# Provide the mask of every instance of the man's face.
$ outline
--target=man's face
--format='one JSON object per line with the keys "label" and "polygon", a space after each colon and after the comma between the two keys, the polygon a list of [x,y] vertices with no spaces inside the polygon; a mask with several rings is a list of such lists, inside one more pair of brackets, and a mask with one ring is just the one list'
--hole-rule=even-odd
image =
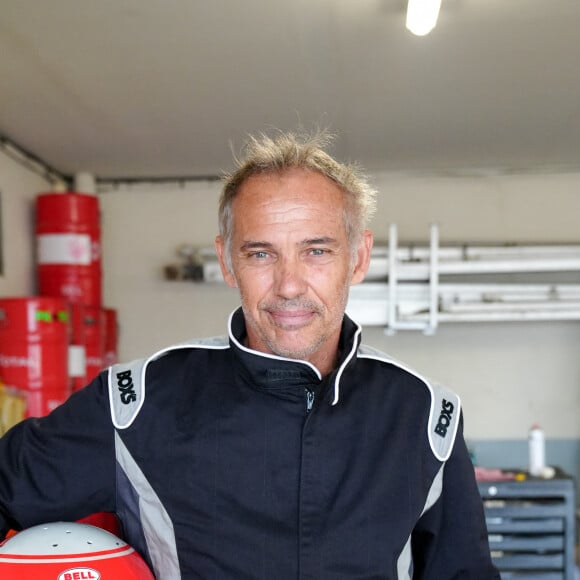
{"label": "man's face", "polygon": [[244,183],[233,203],[233,227],[231,249],[232,272],[228,270],[224,258],[224,242],[219,236],[216,240],[216,247],[226,282],[231,286],[239,288],[247,329],[249,347],[262,352],[307,360],[315,364],[324,375],[334,367],[343,315],[346,306],[350,284],[362,281],[368,267],[372,242],[371,232],[365,232],[353,258],[344,222],[344,204],[342,192],[334,182],[316,172],[294,169],[283,173],[252,176]]}

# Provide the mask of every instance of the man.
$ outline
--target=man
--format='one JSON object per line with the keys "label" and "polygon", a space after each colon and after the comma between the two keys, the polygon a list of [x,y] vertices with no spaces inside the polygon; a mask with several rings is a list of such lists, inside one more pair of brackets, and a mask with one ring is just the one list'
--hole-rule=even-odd
{"label": "man", "polygon": [[500,578],[491,564],[481,502],[462,435],[459,399],[375,351],[360,346],[361,329],[344,314],[350,285],[363,281],[369,263],[373,235],[365,228],[375,206],[374,192],[354,168],[338,163],[323,151],[321,137],[303,141],[290,134],[251,140],[237,170],[227,178],[219,205],[220,232],[215,245],[226,283],[239,289],[242,307],[230,316],[228,338],[193,342],[166,349],[145,360],[112,367],[46,418],[20,423],[0,441],[0,531],[58,519],[75,520],[93,512],[112,511],[120,517],[125,539],[142,553],[159,579],[242,579],[283,580]]}

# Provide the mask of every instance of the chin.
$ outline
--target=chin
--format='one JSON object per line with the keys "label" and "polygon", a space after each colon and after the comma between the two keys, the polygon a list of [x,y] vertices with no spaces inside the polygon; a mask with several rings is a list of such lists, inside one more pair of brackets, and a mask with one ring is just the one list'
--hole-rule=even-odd
{"label": "chin", "polygon": [[298,345],[294,344],[290,345],[284,345],[279,343],[271,344],[270,347],[272,351],[277,355],[286,358],[308,360],[320,345],[312,345],[305,347],[303,341]]}

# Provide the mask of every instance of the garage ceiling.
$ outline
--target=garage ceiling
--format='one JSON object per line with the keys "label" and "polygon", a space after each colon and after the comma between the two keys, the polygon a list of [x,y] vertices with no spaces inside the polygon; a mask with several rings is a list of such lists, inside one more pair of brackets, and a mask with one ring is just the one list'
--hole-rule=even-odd
{"label": "garage ceiling", "polygon": [[443,0],[438,26],[428,37],[413,37],[405,28],[405,1],[397,0],[98,0],[0,0],[0,134],[67,175],[89,170],[101,179],[211,176],[231,167],[231,148],[239,150],[245,134],[272,128],[327,127],[339,133],[334,152],[343,159],[360,161],[368,170],[431,171],[498,167],[506,170],[573,169],[580,167],[580,3],[576,0]]}

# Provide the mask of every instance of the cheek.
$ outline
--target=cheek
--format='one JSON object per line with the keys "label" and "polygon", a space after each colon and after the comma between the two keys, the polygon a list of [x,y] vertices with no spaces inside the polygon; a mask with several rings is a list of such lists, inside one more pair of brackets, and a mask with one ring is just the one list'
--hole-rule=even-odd
{"label": "cheek", "polygon": [[312,277],[310,287],[315,294],[319,297],[319,299],[326,303],[330,309],[341,307],[345,296],[347,295],[350,286],[349,282],[350,278],[348,277],[346,272],[336,272],[333,274],[325,271],[319,276]]}
{"label": "cheek", "polygon": [[251,270],[243,270],[236,272],[236,279],[239,290],[243,297],[248,298],[258,298],[262,295],[268,292],[272,285],[272,275],[266,272]]}

